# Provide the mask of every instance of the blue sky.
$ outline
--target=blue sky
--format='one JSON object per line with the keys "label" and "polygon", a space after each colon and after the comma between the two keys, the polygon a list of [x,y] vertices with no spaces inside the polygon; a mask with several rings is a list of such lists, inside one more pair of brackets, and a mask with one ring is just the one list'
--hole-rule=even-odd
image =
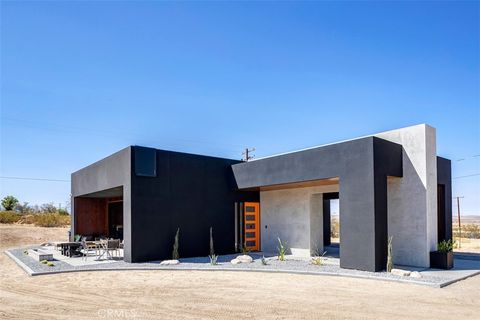
{"label": "blue sky", "polygon": [[[70,173],[128,145],[140,145],[240,159],[244,146],[255,147],[257,157],[308,147],[420,123],[427,123],[437,128],[438,155],[452,159],[454,177],[480,174],[480,136],[480,31],[478,2],[108,2],[1,2],[1,117],[0,176],[44,178],[68,180]],[[0,178],[0,197],[11,194],[32,204],[49,202],[64,203],[69,197],[69,182],[17,180]],[[455,195],[463,195],[462,208],[466,214],[480,214],[480,175],[453,179]]]}

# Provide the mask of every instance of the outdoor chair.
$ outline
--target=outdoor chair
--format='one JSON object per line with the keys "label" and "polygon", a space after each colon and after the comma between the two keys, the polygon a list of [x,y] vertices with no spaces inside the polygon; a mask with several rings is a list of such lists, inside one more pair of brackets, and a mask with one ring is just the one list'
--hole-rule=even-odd
{"label": "outdoor chair", "polygon": [[113,259],[113,254],[114,252],[117,257],[120,253],[119,248],[120,250],[120,241],[119,239],[113,240],[114,239],[111,240],[102,240],[100,241],[99,250],[99,254],[97,258],[98,260],[105,255],[107,259]]}
{"label": "outdoor chair", "polygon": [[114,239],[116,240],[108,240],[106,241],[107,243],[106,247],[107,253],[108,256],[113,259],[112,251],[116,256],[119,257],[120,251],[119,252],[120,246],[120,240],[118,239]]}
{"label": "outdoor chair", "polygon": [[85,258],[85,262],[87,260],[88,256],[90,256],[93,250],[93,256],[97,256],[97,245],[94,243],[89,242],[84,239],[83,238],[81,242],[82,244],[82,251],[81,249],[82,255],[82,259]]}

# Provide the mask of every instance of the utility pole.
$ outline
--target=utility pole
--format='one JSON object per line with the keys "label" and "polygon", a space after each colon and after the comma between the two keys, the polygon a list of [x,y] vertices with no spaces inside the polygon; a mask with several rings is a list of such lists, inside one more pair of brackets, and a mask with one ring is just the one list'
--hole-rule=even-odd
{"label": "utility pole", "polygon": [[254,155],[251,154],[251,152],[255,151],[255,148],[250,149],[247,147],[243,153],[242,151],[242,155],[244,155],[244,158],[241,159],[247,162],[252,159],[253,159]]}
{"label": "utility pole", "polygon": [[457,212],[458,218],[459,236],[459,244],[458,248],[461,248],[461,240],[462,236],[461,231],[461,222],[460,205],[460,198],[464,198],[464,196],[456,196],[458,197],[454,197],[457,201]]}

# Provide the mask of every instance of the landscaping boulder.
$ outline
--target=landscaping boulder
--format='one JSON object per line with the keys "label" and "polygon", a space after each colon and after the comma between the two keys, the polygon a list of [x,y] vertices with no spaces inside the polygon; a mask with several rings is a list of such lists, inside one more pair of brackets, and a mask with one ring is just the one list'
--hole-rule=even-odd
{"label": "landscaping boulder", "polygon": [[395,268],[391,270],[391,274],[399,276],[409,276],[411,272],[407,270],[397,269],[395,269]]}
{"label": "landscaping boulder", "polygon": [[236,258],[231,260],[231,263],[234,264],[247,263],[251,263],[253,260],[253,258],[247,255],[241,255],[237,257]]}
{"label": "landscaping boulder", "polygon": [[179,260],[165,260],[161,262],[160,265],[176,265],[180,263]]}
{"label": "landscaping boulder", "polygon": [[254,260],[253,259],[251,256],[247,255],[242,255],[235,258],[237,259],[242,263],[250,263]]}
{"label": "landscaping boulder", "polygon": [[410,273],[410,277],[413,278],[422,278],[422,276],[418,271],[414,271]]}

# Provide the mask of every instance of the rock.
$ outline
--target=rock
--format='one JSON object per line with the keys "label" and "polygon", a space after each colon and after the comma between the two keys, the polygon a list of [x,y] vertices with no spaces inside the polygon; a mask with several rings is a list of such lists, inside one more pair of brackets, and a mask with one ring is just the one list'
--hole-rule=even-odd
{"label": "rock", "polygon": [[407,270],[397,269],[395,269],[395,268],[391,270],[391,274],[399,276],[409,276],[411,272]]}
{"label": "rock", "polygon": [[415,278],[422,278],[422,276],[418,271],[414,271],[410,273],[410,277]]}
{"label": "rock", "polygon": [[231,260],[231,263],[234,264],[247,263],[251,263],[253,260],[253,258],[247,255],[241,255]]}
{"label": "rock", "polygon": [[254,260],[253,259],[251,256],[247,255],[242,255],[235,258],[237,259],[242,263],[250,263]]}
{"label": "rock", "polygon": [[161,262],[160,265],[176,265],[180,263],[179,260],[165,260]]}

